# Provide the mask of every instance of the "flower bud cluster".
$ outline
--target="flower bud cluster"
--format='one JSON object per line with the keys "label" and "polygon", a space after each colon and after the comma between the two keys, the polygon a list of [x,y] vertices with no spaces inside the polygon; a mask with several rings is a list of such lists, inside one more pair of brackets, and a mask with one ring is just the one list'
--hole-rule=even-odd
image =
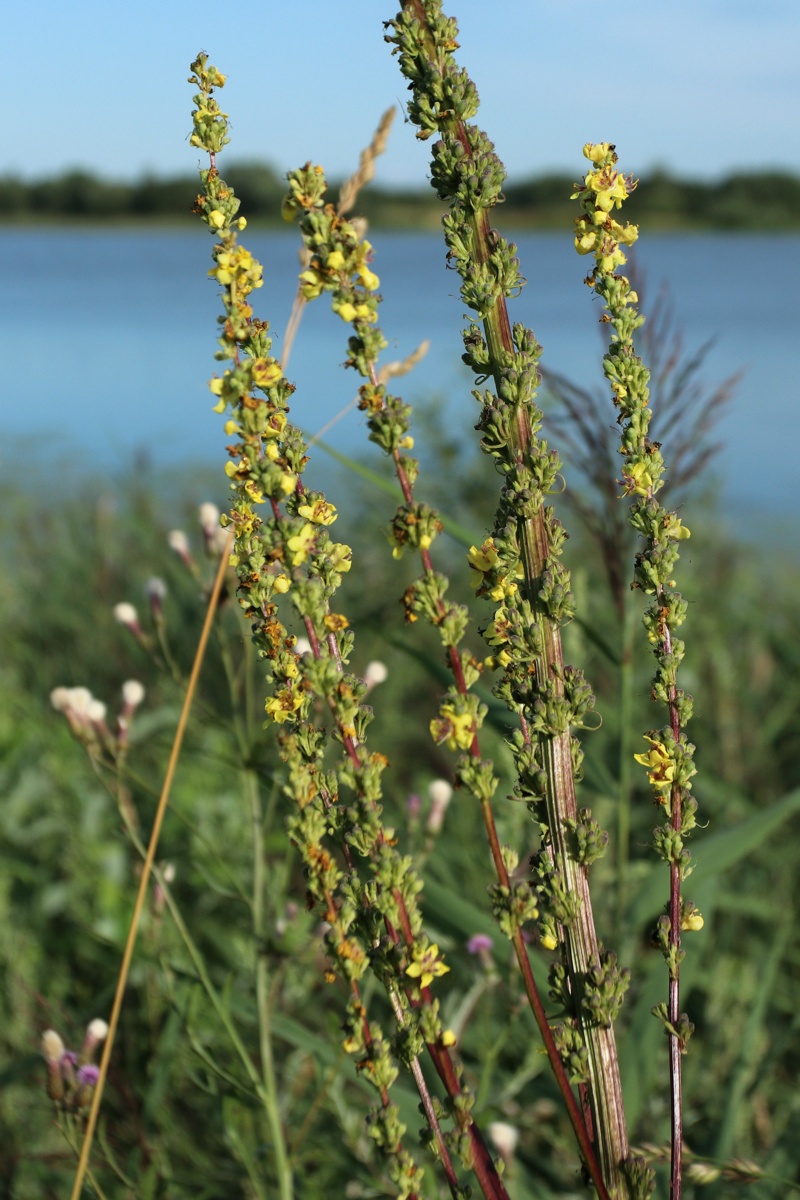
{"label": "flower bud cluster", "polygon": [[89,689],[84,687],[57,687],[50,692],[51,705],[58,712],[63,714],[73,735],[86,747],[90,754],[96,755],[106,751],[117,759],[124,754],[127,748],[130,726],[136,711],[144,700],[145,689],[138,680],[129,680],[122,684],[122,701],[116,720],[116,725],[113,733],[106,720],[107,706],[93,696]]}
{"label": "flower bud cluster", "polygon": [[[407,109],[409,118],[418,128],[417,137],[423,141],[440,131],[444,122],[470,120],[478,110],[478,94],[466,72],[455,64],[451,54],[458,48],[456,20],[442,15],[440,4],[423,4],[426,18],[425,26],[419,21],[412,6],[404,7],[387,27],[393,31],[386,34],[386,41],[395,45],[403,75],[410,80],[420,76],[420,64],[424,63],[425,87],[415,88]],[[429,59],[427,40],[429,32],[438,53]]]}
{"label": "flower bud cluster", "polygon": [[[503,671],[493,691],[516,711],[523,711],[531,733],[549,737],[583,725],[594,700],[580,672],[572,668],[553,678],[553,663],[544,663],[546,626],[567,622],[575,612],[569,573],[558,559],[566,534],[544,501],[556,485],[561,467],[557,455],[537,436],[543,416],[534,401],[540,381],[538,361],[542,351],[532,331],[519,323],[509,330],[505,345],[499,344],[495,323],[501,301],[518,293],[523,283],[514,246],[485,224],[485,215],[502,197],[503,168],[488,137],[475,126],[461,124],[465,114],[444,102],[443,80],[460,77],[451,53],[457,47],[455,23],[442,15],[439,2],[425,2],[426,32],[407,9],[392,22],[387,40],[395,45],[413,97],[408,113],[420,124],[420,137],[438,130],[440,137],[433,149],[432,184],[441,198],[449,200],[450,210],[443,220],[448,257],[461,276],[463,301],[487,324],[486,333],[474,322],[464,333],[464,359],[480,379],[492,375],[496,389],[473,393],[481,406],[482,449],[492,457],[504,480],[493,534],[468,554],[474,589],[497,605],[483,635],[492,652],[485,666]],[[521,536],[524,524],[539,519],[547,540],[546,557],[534,579],[526,579],[524,545]],[[537,754],[532,762],[517,758],[520,777],[515,793],[535,802],[541,798],[547,781],[539,779],[541,760]],[[519,436],[521,424],[527,432],[522,454]],[[533,772],[537,777],[535,787],[525,784]]]}
{"label": "flower bud cluster", "polygon": [[98,1018],[89,1023],[79,1052],[67,1050],[60,1035],[55,1030],[48,1030],[42,1035],[41,1046],[47,1069],[47,1094],[63,1113],[74,1114],[89,1107],[99,1075],[99,1069],[93,1061],[98,1048],[107,1036],[108,1026],[106,1022]]}

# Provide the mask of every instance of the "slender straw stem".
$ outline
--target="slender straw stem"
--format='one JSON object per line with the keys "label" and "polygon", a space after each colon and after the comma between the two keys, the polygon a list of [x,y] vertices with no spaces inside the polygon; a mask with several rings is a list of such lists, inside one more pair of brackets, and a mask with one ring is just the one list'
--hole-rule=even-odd
{"label": "slender straw stem", "polygon": [[99,1074],[93,1095],[70,1200],[79,1200],[87,1169],[105,1083],[136,941],[139,923],[152,871],[161,830],[168,803],[171,787],[214,618],[230,553],[232,533],[222,554],[208,602],[207,610],[175,735],[159,800],[126,941],[110,1018],[108,1031],[99,1066]]}

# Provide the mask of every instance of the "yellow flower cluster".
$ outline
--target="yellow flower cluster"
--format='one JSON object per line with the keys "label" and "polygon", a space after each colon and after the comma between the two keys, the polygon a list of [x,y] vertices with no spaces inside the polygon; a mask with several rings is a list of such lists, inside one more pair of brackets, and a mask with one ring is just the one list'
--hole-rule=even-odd
{"label": "yellow flower cluster", "polygon": [[[228,140],[226,136],[228,114],[221,111],[215,100],[209,95],[195,97],[199,106],[192,112],[193,130],[189,140],[192,146],[206,150],[219,150]],[[223,87],[227,78],[217,71],[215,83],[209,86]]]}
{"label": "yellow flower cluster", "polygon": [[298,209],[310,209],[315,207],[318,200],[320,192],[324,192],[325,186],[324,169],[318,164],[312,168],[310,162],[303,174],[310,182],[318,187],[310,186],[303,192],[298,175],[302,173],[293,173],[289,179],[290,192],[283,199],[281,211],[282,219],[287,222],[291,222],[295,219]]}
{"label": "yellow flower cluster", "polygon": [[216,257],[216,266],[211,269],[208,274],[216,279],[221,285],[235,287],[240,297],[263,285],[263,267],[243,246],[237,246],[230,250],[218,250]]}
{"label": "yellow flower cluster", "polygon": [[[619,208],[636,185],[634,181],[627,179],[615,169],[617,157],[610,143],[586,144],[582,152],[596,167],[585,175],[584,184],[573,193],[572,199],[581,199],[585,214],[576,220],[575,247],[579,254],[594,254],[599,267],[605,273],[610,273],[627,261],[620,247],[633,245],[638,236],[638,227],[630,224],[622,225],[610,216],[612,211]],[[628,304],[636,303],[638,298],[631,292],[626,300]]]}
{"label": "yellow flower cluster", "polygon": [[507,573],[499,572],[500,559],[493,538],[489,537],[483,542],[480,548],[473,545],[468,554],[468,563],[472,572],[470,583],[481,595],[488,594],[494,601],[500,601],[514,595],[518,590],[517,580],[523,578],[524,572],[521,563],[517,565],[513,578]]}
{"label": "yellow flower cluster", "polygon": [[372,323],[377,321],[377,311],[372,309],[365,301],[355,304],[347,300],[339,301],[335,300],[331,303],[333,311],[337,312],[341,319],[348,323],[358,320]]}
{"label": "yellow flower cluster", "polygon": [[[380,285],[379,277],[367,266],[372,254],[372,245],[368,240],[356,244],[354,253],[345,254],[341,248],[332,249],[323,260],[315,255],[309,267],[299,275],[301,293],[308,301],[317,298],[325,288],[331,289],[354,276],[368,292],[375,292]],[[373,322],[377,320],[377,312],[366,302],[354,302],[348,299],[336,299],[333,304],[334,311],[338,312],[341,318],[349,323],[355,320]],[[351,230],[351,226],[346,224],[346,229]]]}

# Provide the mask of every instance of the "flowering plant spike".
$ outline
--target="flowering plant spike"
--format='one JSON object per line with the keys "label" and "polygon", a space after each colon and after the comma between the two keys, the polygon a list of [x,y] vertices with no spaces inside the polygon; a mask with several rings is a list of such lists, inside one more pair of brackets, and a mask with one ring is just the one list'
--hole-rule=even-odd
{"label": "flowering plant spike", "polygon": [[581,255],[593,254],[596,264],[585,282],[603,299],[610,338],[603,364],[619,414],[622,436],[619,452],[623,460],[620,483],[623,495],[631,498],[630,521],[645,543],[636,557],[633,586],[652,599],[642,621],[658,667],[652,681],[652,699],[666,707],[667,724],[644,735],[650,749],[633,756],[646,770],[657,808],[663,810],[664,822],[655,829],[654,847],[669,867],[669,899],[654,935],[669,969],[668,1001],[652,1010],[664,1024],[669,1039],[673,1122],[672,1135],[671,1197],[680,1196],[682,1170],[681,1061],[694,1027],[686,1014],[680,1012],[680,964],[684,956],[681,933],[702,930],[703,916],[682,894],[682,884],[692,870],[684,839],[696,826],[697,803],[691,793],[694,768],[694,746],[686,739],[685,728],[692,715],[693,699],[678,686],[677,672],[684,655],[684,643],[674,635],[685,619],[688,608],[673,579],[681,542],[691,535],[676,512],[668,511],[656,497],[665,484],[665,465],[660,446],[648,437],[651,411],[648,405],[649,371],[635,353],[633,335],[645,320],[637,311],[638,297],[627,278],[616,272],[627,261],[622,247],[632,245],[638,237],[637,226],[620,224],[613,216],[637,185],[618,171],[615,147],[607,143],[585,145],[584,154],[592,166],[572,196],[580,201],[583,215],[576,219],[575,247]]}

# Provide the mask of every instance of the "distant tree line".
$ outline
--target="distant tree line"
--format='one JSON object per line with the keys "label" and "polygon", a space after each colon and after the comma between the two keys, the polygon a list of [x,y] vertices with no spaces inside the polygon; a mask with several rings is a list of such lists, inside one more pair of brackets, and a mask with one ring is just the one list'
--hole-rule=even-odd
{"label": "distant tree line", "polygon": [[[640,181],[637,194],[630,207],[631,219],[653,228],[674,229],[784,230],[800,228],[800,177],[777,171],[738,172],[716,183],[681,180],[661,170]],[[78,169],[32,182],[8,175],[0,184],[5,220],[35,220],[184,219],[190,214],[199,184],[195,175],[166,178],[145,177],[135,182],[115,182],[100,178],[87,171]],[[505,185],[505,207],[498,210],[497,221],[504,227],[562,228],[571,226],[576,208],[569,200],[573,179],[560,175],[549,175]],[[376,226],[407,228],[436,228],[443,208],[429,189],[390,189],[371,186],[359,197],[359,210]],[[244,215],[266,223],[279,224],[284,180],[270,165],[258,163],[233,163],[224,173],[240,198]]]}

